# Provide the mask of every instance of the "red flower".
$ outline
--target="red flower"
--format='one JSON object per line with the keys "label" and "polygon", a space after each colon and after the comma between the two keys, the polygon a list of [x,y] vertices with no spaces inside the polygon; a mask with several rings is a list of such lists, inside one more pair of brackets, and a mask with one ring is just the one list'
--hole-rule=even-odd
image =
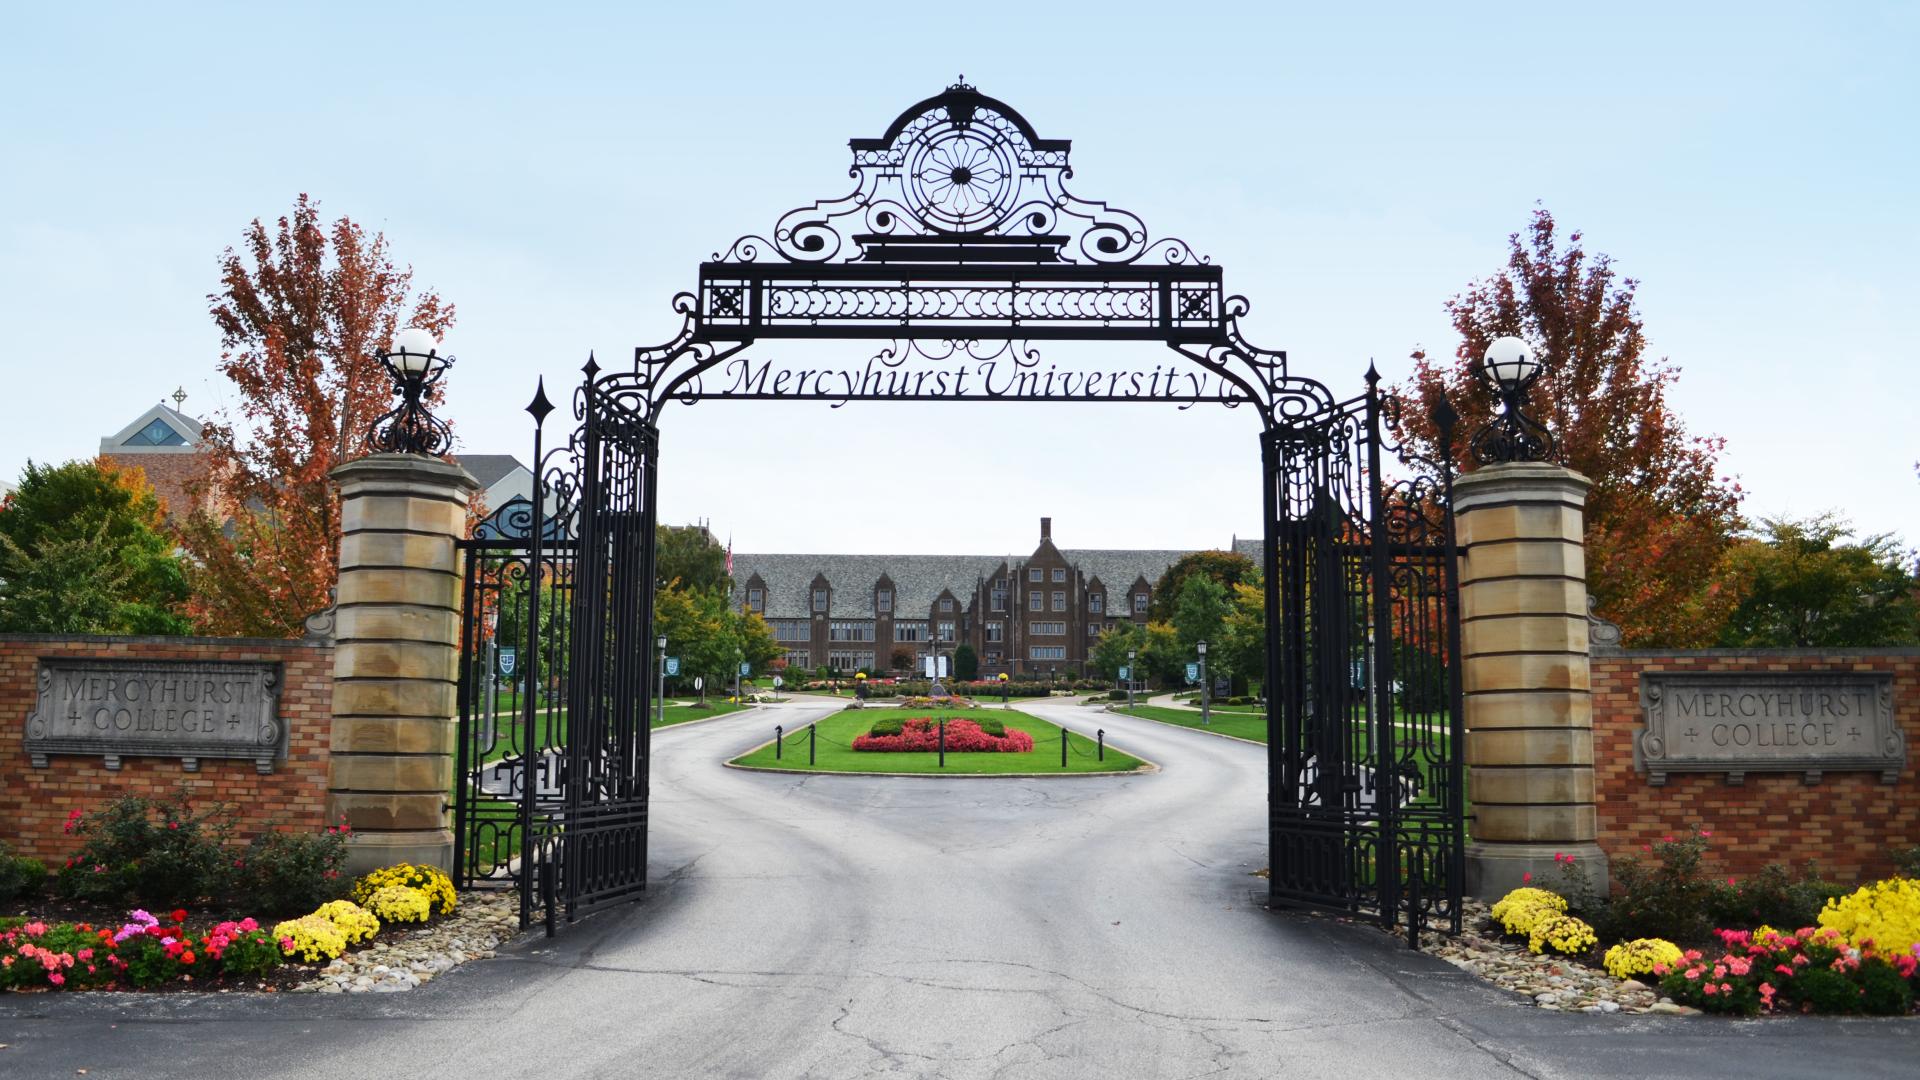
{"label": "red flower", "polygon": [[182,923],[188,918],[188,912],[183,909],[176,909],[170,915],[171,921],[177,924]]}
{"label": "red flower", "polygon": [[180,960],[183,964],[190,965],[194,964],[196,958],[194,953],[190,951],[186,951],[181,955]]}

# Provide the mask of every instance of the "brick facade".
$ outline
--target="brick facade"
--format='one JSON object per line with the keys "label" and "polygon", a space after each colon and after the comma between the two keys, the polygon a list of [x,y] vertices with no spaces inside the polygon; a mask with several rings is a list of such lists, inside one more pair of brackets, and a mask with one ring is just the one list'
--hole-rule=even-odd
{"label": "brick facade", "polygon": [[[1813,858],[1825,873],[1840,880],[1889,873],[1892,847],[1920,844],[1920,649],[1892,649],[1822,652],[1800,650],[1629,651],[1596,649],[1591,659],[1599,842],[1612,858],[1640,853],[1643,844],[1699,826],[1713,831],[1711,856],[1717,872],[1747,875],[1770,863],[1800,864]],[[1889,785],[1870,772],[1826,772],[1817,784],[1805,784],[1801,774],[1748,772],[1742,785],[1729,785],[1720,773],[1671,773],[1664,787],[1652,787],[1634,765],[1633,740],[1643,727],[1639,676],[1645,672],[1892,672],[1894,708],[1909,745],[1909,762],[1896,783]]]}
{"label": "brick facade", "polygon": [[[0,635],[0,820],[6,823],[0,834],[17,852],[41,858],[56,867],[76,846],[63,827],[70,809],[91,811],[122,795],[163,795],[184,790],[198,807],[222,801],[236,807],[239,837],[246,838],[267,825],[316,830],[325,824],[333,681],[333,648],[328,644],[300,641],[198,638]],[[100,756],[52,755],[47,768],[33,768],[24,749],[25,723],[35,704],[37,662],[43,657],[131,660],[263,661],[281,665],[279,714],[290,727],[288,757],[265,776],[248,760],[205,758],[196,772],[186,772],[177,758],[125,757],[121,769],[108,771]]]}

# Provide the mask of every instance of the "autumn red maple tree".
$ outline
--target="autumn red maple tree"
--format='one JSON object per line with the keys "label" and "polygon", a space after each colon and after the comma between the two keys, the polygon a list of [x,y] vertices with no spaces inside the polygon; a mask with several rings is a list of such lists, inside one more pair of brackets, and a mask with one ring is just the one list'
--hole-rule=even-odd
{"label": "autumn red maple tree", "polygon": [[1462,416],[1452,450],[1458,469],[1474,468],[1465,441],[1495,413],[1495,396],[1475,370],[1490,341],[1511,334],[1533,343],[1544,370],[1531,393],[1529,411],[1558,439],[1558,461],[1593,480],[1585,512],[1588,585],[1601,616],[1622,626],[1625,643],[1647,648],[1709,645],[1740,597],[1725,570],[1725,558],[1740,526],[1741,488],[1718,466],[1724,440],[1689,434],[1667,398],[1680,370],[1667,361],[1648,357],[1644,323],[1634,300],[1639,282],[1619,275],[1609,257],[1585,252],[1579,231],[1560,236],[1552,214],[1540,208],[1525,233],[1512,234],[1506,269],[1472,284],[1445,305],[1460,339],[1450,359],[1440,360],[1416,350],[1413,379],[1403,390],[1418,403],[1405,411],[1407,433],[1432,453],[1436,436],[1428,416],[1443,395]]}
{"label": "autumn red maple tree", "polygon": [[306,617],[326,606],[336,575],[340,505],[328,473],[339,464],[363,454],[369,424],[391,406],[391,381],[374,355],[401,325],[414,325],[441,336],[454,320],[454,307],[429,290],[410,300],[412,270],[394,265],[383,233],[370,236],[345,216],[323,226],[316,203],[303,193],[272,230],[255,218],[239,250],[228,248],[220,259],[220,290],[208,296],[209,310],[222,338],[221,372],[231,381],[238,405],[207,423],[204,448],[208,467],[201,483],[210,507],[180,523],[181,541],[192,557],[190,614],[205,633],[276,637],[299,635]]}

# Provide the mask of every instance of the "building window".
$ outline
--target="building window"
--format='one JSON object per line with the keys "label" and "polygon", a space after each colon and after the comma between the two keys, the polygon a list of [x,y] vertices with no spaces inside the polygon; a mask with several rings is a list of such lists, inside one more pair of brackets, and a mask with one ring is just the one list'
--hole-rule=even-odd
{"label": "building window", "polygon": [[809,650],[794,650],[783,654],[789,669],[799,669],[803,671],[811,670],[810,655]]}
{"label": "building window", "polygon": [[996,580],[993,584],[991,595],[991,611],[1005,611],[1007,602],[1007,589],[1005,580]]}
{"label": "building window", "polygon": [[985,624],[985,641],[991,643],[1004,642],[1004,624],[999,622],[990,622]]}
{"label": "building window", "polygon": [[1101,632],[1101,627],[1099,623],[1090,621],[1087,625],[1087,630],[1089,638],[1097,638]]}
{"label": "building window", "polygon": [[984,653],[984,663],[991,666],[1000,664],[1001,659],[1001,654],[997,651],[988,651]]}
{"label": "building window", "polygon": [[1052,610],[1056,612],[1062,612],[1067,610],[1067,597],[1065,591],[1057,590],[1052,593],[1053,600]]}
{"label": "building window", "polygon": [[135,446],[180,446],[186,444],[186,440],[179,432],[158,417],[148,425],[127,438],[122,445]]}
{"label": "building window", "polygon": [[1135,614],[1143,614],[1147,613],[1149,604],[1149,598],[1147,593],[1142,592],[1134,594],[1134,610]]}
{"label": "building window", "polygon": [[883,613],[889,613],[892,609],[892,590],[879,590],[876,595],[876,611]]}
{"label": "building window", "polygon": [[1103,612],[1104,602],[1103,593],[1090,593],[1088,596],[1088,609],[1090,613],[1099,614]]}
{"label": "building window", "polygon": [[772,630],[777,641],[810,641],[810,625],[806,619],[777,619],[772,621]]}
{"label": "building window", "polygon": [[952,598],[948,597],[942,597],[939,602],[939,611],[943,613],[951,613],[954,609],[954,602]]}
{"label": "building window", "polygon": [[829,666],[836,671],[851,672],[864,669],[869,670],[873,669],[874,656],[873,652],[842,652],[837,651],[829,653]]}
{"label": "building window", "polygon": [[1063,568],[1053,568],[1051,580],[1055,583],[1064,583],[1067,579],[1066,570]]}
{"label": "building window", "polygon": [[1030,624],[1029,634],[1036,636],[1063,636],[1066,632],[1066,623],[1057,622],[1035,622]]}
{"label": "building window", "polygon": [[896,642],[914,642],[926,640],[928,625],[923,621],[894,622],[893,629],[893,637]]}
{"label": "building window", "polygon": [[828,609],[828,590],[822,589],[815,589],[813,592],[813,610],[823,612]]}
{"label": "building window", "polygon": [[1064,646],[1035,646],[1030,649],[1030,660],[1066,660],[1066,650]]}
{"label": "building window", "polygon": [[875,632],[873,623],[869,621],[834,621],[829,624],[829,641],[842,642],[870,642],[875,640]]}
{"label": "building window", "polygon": [[938,624],[939,640],[943,642],[950,642],[954,641],[955,625],[952,621],[943,621]]}
{"label": "building window", "polygon": [[1044,610],[1045,597],[1043,593],[1037,591],[1029,593],[1029,611],[1040,611]]}
{"label": "building window", "polygon": [[1038,583],[1043,580],[1043,572],[1041,568],[1037,567],[1029,568],[1029,582]]}

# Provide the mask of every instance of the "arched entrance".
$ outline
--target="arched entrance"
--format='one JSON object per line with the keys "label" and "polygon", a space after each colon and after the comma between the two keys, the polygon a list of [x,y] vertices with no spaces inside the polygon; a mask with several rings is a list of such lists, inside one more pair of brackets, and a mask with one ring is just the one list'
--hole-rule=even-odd
{"label": "arched entrance", "polygon": [[[660,412],[672,405],[726,400],[1151,402],[1247,409],[1261,420],[1271,892],[1274,903],[1374,913],[1416,937],[1433,918],[1458,924],[1464,861],[1457,592],[1448,464],[1413,460],[1388,441],[1396,407],[1369,371],[1363,393],[1342,401],[1320,382],[1288,372],[1286,354],[1253,346],[1239,329],[1248,301],[1225,293],[1222,271],[1178,239],[1153,237],[1138,217],[1068,191],[1070,142],[1044,138],[1015,110],[961,82],[903,111],[879,137],[852,139],[854,191],[783,215],[770,234],[744,236],[699,269],[697,288],[673,298],[681,330],[618,370],[589,363],[572,403],[576,426],[559,446],[543,447],[540,427],[551,407],[542,389],[533,404],[537,485],[543,498],[503,508],[468,541],[466,655],[475,657],[482,623],[517,582],[537,581],[512,626],[527,692],[511,725],[473,707],[484,665],[464,664],[456,823],[462,883],[510,882],[553,923],[632,896],[646,885],[650,708],[660,683],[651,642]],[[1045,342],[1160,343],[1180,360],[1146,370],[1053,363],[1041,354]],[[757,342],[798,339],[882,343],[863,361],[793,368],[753,355]]]}

